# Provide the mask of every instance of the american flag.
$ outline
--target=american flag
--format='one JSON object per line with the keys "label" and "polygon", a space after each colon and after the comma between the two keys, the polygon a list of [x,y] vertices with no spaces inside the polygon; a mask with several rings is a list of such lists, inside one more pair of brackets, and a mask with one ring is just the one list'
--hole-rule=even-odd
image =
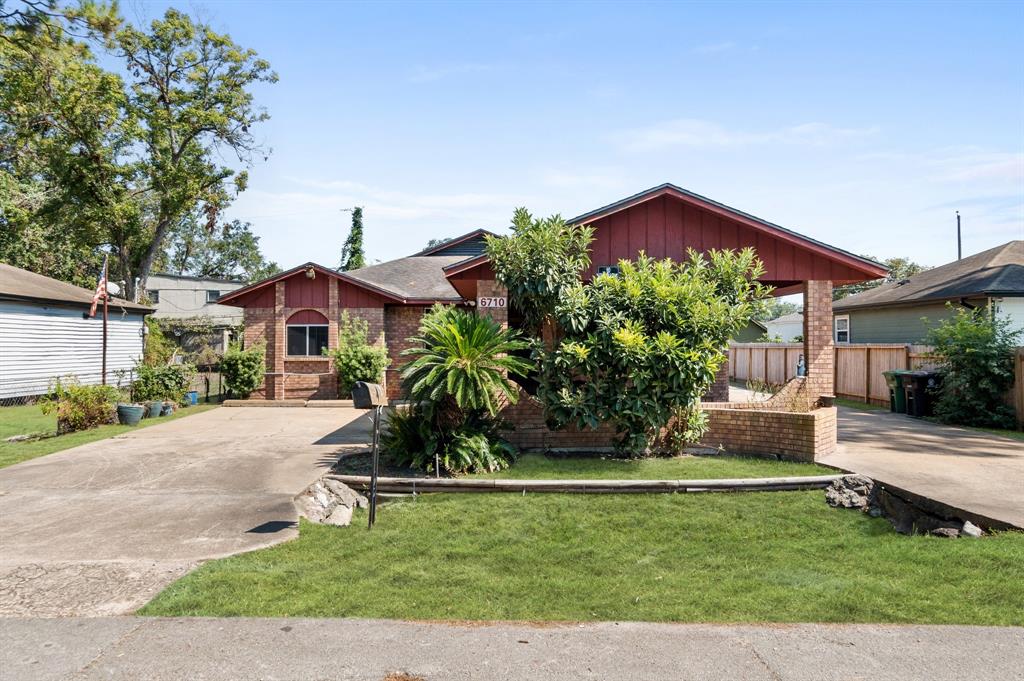
{"label": "american flag", "polygon": [[98,303],[108,297],[107,291],[108,273],[108,269],[107,256],[105,256],[102,269],[95,293],[92,299],[92,304],[90,308],[89,316],[94,317],[96,313]]}

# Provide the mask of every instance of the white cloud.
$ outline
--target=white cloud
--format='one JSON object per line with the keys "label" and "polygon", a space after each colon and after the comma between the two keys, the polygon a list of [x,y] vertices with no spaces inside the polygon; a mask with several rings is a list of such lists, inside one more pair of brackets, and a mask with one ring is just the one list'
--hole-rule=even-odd
{"label": "white cloud", "polygon": [[453,64],[429,66],[420,64],[414,67],[409,77],[410,82],[420,83],[433,82],[452,76],[485,72],[493,70],[494,66],[490,64],[467,62]]}
{"label": "white cloud", "polygon": [[715,54],[734,50],[737,46],[735,42],[731,41],[725,41],[717,43],[705,44],[694,47],[692,51],[699,54]]}
{"label": "white cloud", "polygon": [[624,150],[635,152],[659,150],[668,147],[741,147],[772,144],[789,145],[823,146],[847,140],[871,136],[879,130],[875,127],[867,128],[842,128],[819,122],[810,122],[767,131],[751,131],[730,129],[712,121],[682,118],[663,122],[622,132],[614,136],[613,140]]}
{"label": "white cloud", "polygon": [[1024,153],[1016,152],[990,152],[969,149],[959,152],[941,154],[930,162],[936,169],[936,179],[941,181],[962,182],[984,181],[1002,184],[1006,183],[1020,186],[1024,181]]}
{"label": "white cloud", "polygon": [[592,188],[601,189],[616,189],[623,188],[628,184],[621,173],[617,170],[597,168],[581,171],[551,168],[541,170],[539,174],[542,182],[547,186],[560,189]]}

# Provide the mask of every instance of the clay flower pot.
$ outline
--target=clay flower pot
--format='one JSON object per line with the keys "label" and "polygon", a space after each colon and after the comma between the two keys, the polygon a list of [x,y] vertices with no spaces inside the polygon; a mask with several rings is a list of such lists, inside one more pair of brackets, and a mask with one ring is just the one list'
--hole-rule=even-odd
{"label": "clay flower pot", "polygon": [[123,425],[135,426],[140,422],[146,410],[145,405],[139,404],[129,404],[121,403],[117,405],[117,412],[118,422]]}

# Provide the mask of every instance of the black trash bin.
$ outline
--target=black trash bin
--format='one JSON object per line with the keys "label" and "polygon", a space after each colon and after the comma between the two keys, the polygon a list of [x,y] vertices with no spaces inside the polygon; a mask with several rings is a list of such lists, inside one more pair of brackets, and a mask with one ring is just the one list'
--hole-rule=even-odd
{"label": "black trash bin", "polygon": [[916,418],[934,415],[934,402],[937,392],[941,386],[941,375],[933,371],[913,371],[904,374],[903,381],[906,392],[906,400],[907,414]]}

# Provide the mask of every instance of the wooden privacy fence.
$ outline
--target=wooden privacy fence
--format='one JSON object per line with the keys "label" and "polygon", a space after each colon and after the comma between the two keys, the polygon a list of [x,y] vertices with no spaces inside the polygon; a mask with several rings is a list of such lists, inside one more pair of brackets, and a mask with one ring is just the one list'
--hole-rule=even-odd
{"label": "wooden privacy fence", "polygon": [[[883,372],[904,369],[914,370],[935,368],[935,363],[930,354],[931,346],[910,344],[844,344],[835,346],[835,395],[865,402],[889,405],[889,393]],[[796,375],[799,358],[804,350],[802,343],[747,343],[743,344],[730,344],[729,373],[730,379],[780,385]],[[1007,402],[1015,408],[1019,426],[1024,427],[1024,347],[1018,347],[1015,354],[1015,381],[1011,394],[1007,395]]]}
{"label": "wooden privacy fence", "polygon": [[[843,344],[835,347],[835,392],[837,396],[888,405],[889,395],[883,372],[901,369],[926,369],[934,366],[929,356],[930,346],[899,344]],[[730,345],[730,379],[760,382],[778,385],[796,376],[799,359],[804,351],[802,343],[752,343]]]}

